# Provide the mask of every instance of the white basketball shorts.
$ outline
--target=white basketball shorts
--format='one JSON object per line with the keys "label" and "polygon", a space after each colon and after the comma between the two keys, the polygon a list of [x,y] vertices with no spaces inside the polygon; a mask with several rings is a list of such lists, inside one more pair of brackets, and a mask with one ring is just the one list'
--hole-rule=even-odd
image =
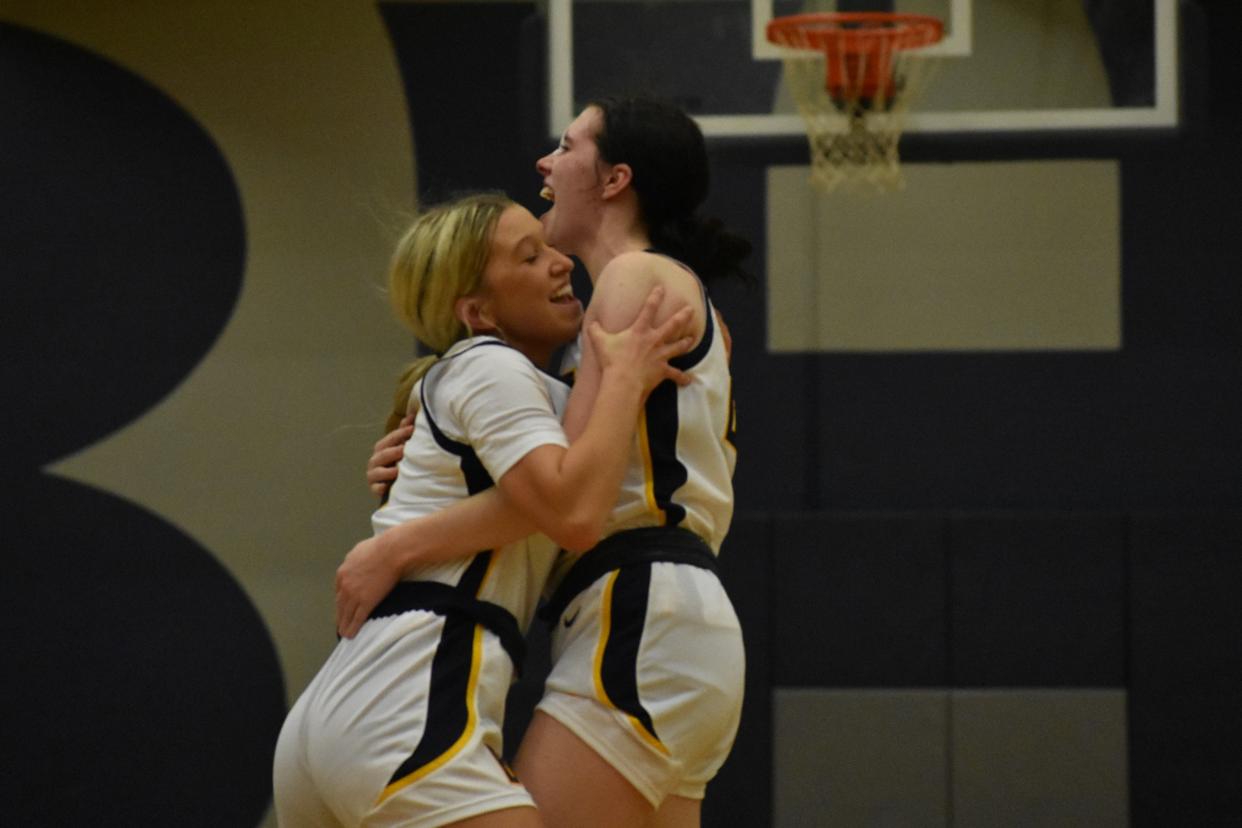
{"label": "white basketball shorts", "polygon": [[742,636],[736,614],[715,572],[682,563],[641,562],[604,574],[568,603],[552,630],[552,668],[538,709],[560,721],[614,767],[656,808],[668,794],[702,799],[706,785],[727,758],[737,732],[743,695],[744,659]]}
{"label": "white basketball shorts", "polygon": [[513,672],[512,662],[495,635],[468,618],[415,610],[394,616],[369,620],[353,640],[342,640],[289,713],[277,743],[274,777],[276,810],[279,824],[288,828],[337,828],[341,826],[438,826],[496,810],[534,805],[531,796],[502,762],[501,720]]}

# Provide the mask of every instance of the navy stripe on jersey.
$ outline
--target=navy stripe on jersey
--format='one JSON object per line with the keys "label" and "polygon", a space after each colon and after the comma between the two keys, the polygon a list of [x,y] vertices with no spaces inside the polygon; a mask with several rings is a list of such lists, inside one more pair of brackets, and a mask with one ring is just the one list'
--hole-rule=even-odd
{"label": "navy stripe on jersey", "polygon": [[487,550],[476,554],[474,558],[460,578],[458,587],[462,592],[475,597],[479,595],[485,576],[490,565],[493,551]]}
{"label": "navy stripe on jersey", "polygon": [[469,724],[469,685],[474,654],[473,640],[476,626],[472,619],[461,616],[450,615],[445,617],[444,627],[432,662],[426,725],[419,743],[411,755],[399,766],[390,779],[389,786],[400,782],[438,759],[455,745]]}
{"label": "navy stripe on jersey", "polygon": [[655,248],[646,248],[644,252],[652,253],[667,259],[674,263],[694,277],[699,286],[706,316],[704,333],[696,347],[687,353],[669,360],[669,364],[680,370],[687,370],[691,368],[704,358],[710,348],[714,334],[713,312],[704,284],[691,267],[674,257]]}
{"label": "navy stripe on jersey", "polygon": [[[427,721],[422,737],[413,752],[398,768],[391,778],[389,787],[418,774],[453,748],[468,727],[470,718],[469,698],[474,652],[473,641],[478,620],[468,614],[449,613],[445,615],[444,627],[432,661]],[[420,386],[420,400],[427,423],[436,442],[442,449],[457,456],[468,492],[472,495],[491,487],[494,483],[471,446],[447,437],[437,425],[426,401],[430,370]],[[477,597],[494,552],[487,549],[476,554],[455,588],[464,596]],[[436,363],[432,370],[451,359],[476,347],[505,344],[497,341],[484,341]]]}
{"label": "navy stripe on jersey", "polygon": [[[646,429],[652,477],[652,496],[656,505],[665,515],[664,526],[678,526],[685,518],[685,508],[673,501],[673,494],[688,481],[688,471],[676,455],[677,438],[680,425],[678,407],[678,385],[667,379],[653,390],[645,405]],[[705,328],[699,343],[689,352],[669,360],[670,365],[686,372],[700,363],[708,354],[715,336],[714,312],[701,281],[700,284],[705,312]]]}
{"label": "navy stripe on jersey", "polygon": [[[448,437],[437,425],[427,402],[427,378],[425,377],[420,389],[420,398],[426,420],[436,443],[444,450],[457,456],[469,495],[474,495],[493,486],[494,482],[471,446]],[[484,550],[476,555],[459,581],[459,589],[472,596],[477,596],[491,561],[493,550]],[[505,343],[489,340],[474,345],[439,362],[434,368],[446,361],[476,348],[490,345],[508,347]]]}
{"label": "navy stripe on jersey", "polygon": [[673,494],[688,481],[687,469],[676,456],[676,449],[679,426],[678,399],[678,386],[670,380],[665,380],[652,391],[645,405],[646,431],[649,455],[651,460],[652,495],[656,505],[666,516],[664,526],[678,526],[685,518],[685,508],[673,501]]}
{"label": "navy stripe on jersey", "polygon": [[651,574],[651,563],[623,568],[618,572],[613,587],[609,623],[609,633],[600,664],[600,678],[608,698],[616,708],[632,716],[654,739],[659,740],[651,716],[643,706],[639,697],[637,682],[637,661],[646,617]]}
{"label": "navy stripe on jersey", "polygon": [[715,334],[714,311],[700,282],[700,288],[702,295],[705,312],[705,326],[703,334],[698,344],[690,351],[679,356],[669,359],[669,364],[675,368],[685,371],[692,368],[705,358],[712,344]]}
{"label": "navy stripe on jersey", "polygon": [[[427,403],[427,389],[429,377],[424,377],[420,390],[420,399],[426,419],[430,427],[434,439],[442,449],[459,457],[460,464],[469,494],[473,495],[495,485],[493,481],[471,446],[450,438],[438,427]],[[478,343],[438,362],[433,369],[446,362],[478,347],[493,346],[509,347],[505,343],[490,340]]]}

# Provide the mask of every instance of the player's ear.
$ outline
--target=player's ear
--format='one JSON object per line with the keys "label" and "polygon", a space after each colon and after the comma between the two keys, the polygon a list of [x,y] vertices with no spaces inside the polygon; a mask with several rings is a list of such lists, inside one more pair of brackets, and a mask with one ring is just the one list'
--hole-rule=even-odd
{"label": "player's ear", "polygon": [[632,182],[633,173],[630,165],[623,163],[618,163],[610,166],[605,177],[603,194],[605,198],[613,197],[629,188]]}
{"label": "player's ear", "polygon": [[493,331],[497,329],[488,303],[485,298],[478,295],[470,295],[457,298],[454,307],[454,311],[457,318],[465,324],[472,334]]}

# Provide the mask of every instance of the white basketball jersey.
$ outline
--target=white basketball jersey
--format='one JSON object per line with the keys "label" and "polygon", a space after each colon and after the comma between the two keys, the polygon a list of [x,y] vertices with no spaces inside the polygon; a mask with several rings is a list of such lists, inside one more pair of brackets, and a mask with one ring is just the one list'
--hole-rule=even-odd
{"label": "white basketball jersey", "polygon": [[728,357],[710,302],[706,302],[706,324],[703,337],[693,350],[669,362],[690,375],[693,381],[685,387],[666,380],[649,395],[639,421],[631,457],[618,501],[606,524],[605,536],[634,527],[679,525],[699,535],[717,552],[728,530],[733,510],[732,478],[737,452],[732,441],[736,426]]}
{"label": "white basketball jersey", "polygon": [[[414,387],[411,398],[420,402],[411,438],[407,442],[387,502],[373,514],[372,523],[376,534],[407,520],[429,514],[487,488],[532,450],[547,443],[567,447],[561,421],[569,389],[564,383],[539,371],[524,355],[495,338],[479,336],[455,344]],[[494,551],[485,550],[467,558],[421,568],[407,576],[413,580],[432,580],[459,587],[478,598],[510,609],[524,631],[530,623],[541,591],[558,551],[557,545],[541,533]]]}
{"label": "white basketball jersey", "polygon": [[[640,416],[629,463],[618,500],[605,525],[604,537],[631,528],[680,525],[698,534],[717,552],[728,530],[733,510],[732,478],[737,454],[733,438],[737,429],[728,356],[710,301],[704,296],[706,323],[703,337],[693,350],[669,362],[694,378],[684,388],[666,380],[651,393]],[[581,351],[579,342],[565,352],[561,373],[567,376],[576,370]]]}

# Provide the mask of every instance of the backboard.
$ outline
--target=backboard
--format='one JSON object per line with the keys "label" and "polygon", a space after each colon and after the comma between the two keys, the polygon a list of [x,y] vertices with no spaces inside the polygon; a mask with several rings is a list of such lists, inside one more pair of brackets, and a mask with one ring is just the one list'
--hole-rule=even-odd
{"label": "backboard", "polygon": [[923,54],[940,62],[935,82],[924,92],[906,119],[906,131],[934,133],[1103,130],[1169,128],[1178,125],[1177,0],[829,0],[548,0],[549,135],[558,135],[587,100],[600,95],[641,91],[674,100],[695,116],[708,137],[758,137],[803,135],[805,127],[781,78],[783,50],[765,41],[763,30],[772,17],[809,11],[881,10],[933,15],[945,22],[945,38]]}

